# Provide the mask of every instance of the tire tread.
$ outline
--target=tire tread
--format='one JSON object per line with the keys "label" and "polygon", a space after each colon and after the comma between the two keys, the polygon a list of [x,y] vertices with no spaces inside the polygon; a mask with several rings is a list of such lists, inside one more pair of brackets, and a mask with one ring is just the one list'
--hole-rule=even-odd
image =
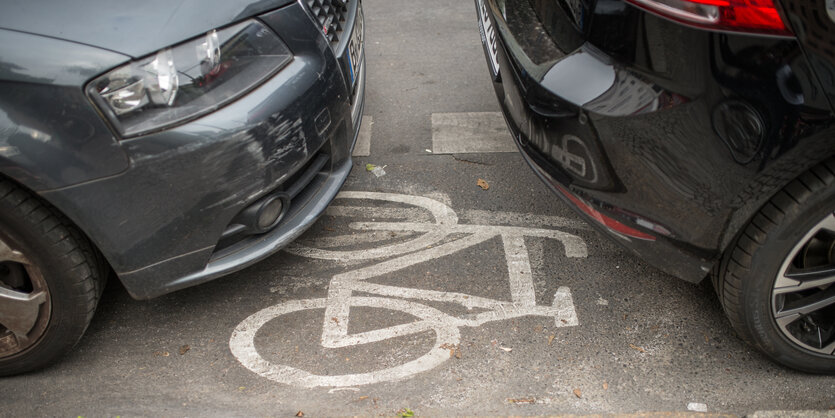
{"label": "tire tread", "polygon": [[[747,318],[743,302],[745,282],[756,275],[755,256],[766,244],[768,238],[781,223],[789,217],[802,213],[803,204],[816,194],[835,186],[835,159],[830,159],[818,165],[792,181],[770,199],[751,220],[738,236],[734,243],[726,250],[724,258],[719,262],[720,268],[716,268],[717,277],[713,278],[720,301],[729,321],[742,339],[770,355],[776,359],[773,348],[761,338],[757,338],[759,330],[764,326],[758,318]],[[793,365],[806,371],[819,373],[827,371]]]}
{"label": "tire tread", "polygon": [[[38,197],[9,180],[0,178],[0,206],[14,212],[13,216],[21,220],[32,234],[40,237],[46,246],[46,252],[53,263],[61,267],[63,274],[57,280],[65,281],[70,289],[76,289],[67,303],[72,306],[75,318],[51,318],[46,332],[39,342],[20,353],[15,354],[6,359],[0,359],[0,376],[18,374],[48,365],[56,360],[78,343],[94,315],[106,277],[103,273],[107,271],[97,251],[83,234],[77,229],[73,223],[56,209]],[[62,330],[60,342],[47,336],[55,320],[68,327]],[[50,346],[43,348],[38,347],[46,344]]]}

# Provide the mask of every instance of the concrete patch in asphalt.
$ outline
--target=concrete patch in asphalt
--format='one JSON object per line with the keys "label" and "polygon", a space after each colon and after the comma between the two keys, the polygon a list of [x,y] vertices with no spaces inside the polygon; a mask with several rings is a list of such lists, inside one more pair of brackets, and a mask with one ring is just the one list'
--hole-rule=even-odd
{"label": "concrete patch in asphalt", "polygon": [[373,125],[373,117],[364,115],[362,118],[360,130],[358,134],[356,143],[352,155],[353,157],[370,156],[371,154],[371,141]]}
{"label": "concrete patch in asphalt", "polygon": [[486,153],[518,152],[502,116],[500,112],[464,112],[462,113],[432,113],[432,152],[436,154]]}

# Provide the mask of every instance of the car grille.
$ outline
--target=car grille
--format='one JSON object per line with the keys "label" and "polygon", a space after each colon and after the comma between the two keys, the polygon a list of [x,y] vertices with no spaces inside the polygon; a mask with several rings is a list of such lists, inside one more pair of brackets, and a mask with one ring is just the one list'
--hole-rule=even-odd
{"label": "car grille", "polygon": [[305,2],[319,24],[319,27],[323,32],[333,47],[339,42],[346,30],[346,23],[348,11],[348,0],[305,0]]}

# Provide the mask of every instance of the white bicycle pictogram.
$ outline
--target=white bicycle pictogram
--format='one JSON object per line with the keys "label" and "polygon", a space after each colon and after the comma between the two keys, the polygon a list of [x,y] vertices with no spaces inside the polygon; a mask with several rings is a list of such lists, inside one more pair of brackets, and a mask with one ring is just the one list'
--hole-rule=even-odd
{"label": "white bicycle pictogram", "polygon": [[[265,378],[278,382],[303,387],[344,387],[399,380],[436,367],[451,358],[448,347],[459,345],[461,327],[477,327],[489,322],[528,316],[555,317],[555,327],[579,325],[570,290],[566,287],[558,287],[551,306],[537,305],[531,266],[524,237],[550,238],[561,242],[567,257],[587,257],[585,242],[579,237],[559,230],[510,226],[460,224],[456,212],[445,204],[433,199],[408,195],[370,192],[341,192],[336,199],[360,199],[413,205],[431,213],[432,222],[354,222],[349,225],[353,230],[420,233],[416,238],[371,249],[341,251],[293,245],[287,251],[312,258],[335,260],[386,260],[332,276],[326,298],[289,301],[266,308],[248,317],[235,328],[230,339],[230,350],[242,365]],[[282,315],[309,309],[324,309],[321,343],[324,348],[340,348],[374,343],[393,338],[431,331],[435,333],[435,344],[426,354],[400,365],[370,372],[340,375],[319,375],[300,369],[267,361],[257,352],[254,341],[256,334],[263,325]],[[502,240],[510,285],[511,301],[506,301],[459,293],[402,287],[372,283],[367,280],[459,252],[498,237]],[[366,307],[401,311],[418,318],[412,322],[355,334],[348,334],[350,310],[355,307]],[[469,309],[477,308],[479,313],[460,316],[451,315],[414,300],[460,304]],[[356,291],[376,296],[353,296]],[[366,210],[373,215],[374,205]]]}

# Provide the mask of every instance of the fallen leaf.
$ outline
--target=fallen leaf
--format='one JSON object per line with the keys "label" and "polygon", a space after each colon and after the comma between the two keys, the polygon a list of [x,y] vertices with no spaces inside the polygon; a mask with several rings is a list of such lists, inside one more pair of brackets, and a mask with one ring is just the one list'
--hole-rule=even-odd
{"label": "fallen leaf", "polygon": [[567,320],[563,319],[561,319],[561,322],[565,324],[569,323],[568,322]]}
{"label": "fallen leaf", "polygon": [[328,227],[324,227],[323,230],[330,232],[334,232],[335,230],[335,229]]}
{"label": "fallen leaf", "polygon": [[188,345],[184,345],[180,347],[179,351],[179,355],[183,355],[187,353],[190,349],[190,346]]}
{"label": "fallen leaf", "polygon": [[709,336],[705,333],[703,333],[705,342],[708,343],[709,343]]}
{"label": "fallen leaf", "polygon": [[458,346],[453,344],[446,343],[440,346],[440,348],[444,349],[449,350],[450,356],[450,358],[454,357],[460,360],[461,356],[460,350]]}
{"label": "fallen leaf", "polygon": [[407,408],[403,408],[395,414],[401,417],[413,417],[414,413],[411,409]]}
{"label": "fallen leaf", "polygon": [[304,415],[303,411],[299,410],[296,415],[298,417],[304,417]]}
{"label": "fallen leaf", "polygon": [[332,317],[331,320],[337,324],[338,325],[339,325],[339,321],[338,318],[334,317]]}
{"label": "fallen leaf", "polygon": [[643,348],[632,344],[629,344],[630,348],[631,348],[642,353],[644,353],[647,351]]}
{"label": "fallen leaf", "polygon": [[607,382],[603,382],[603,385],[602,386],[604,390],[608,390],[609,385],[608,384]]}
{"label": "fallen leaf", "polygon": [[478,186],[484,190],[488,190],[490,186],[489,185],[486,181],[482,179],[478,179],[477,184]]}
{"label": "fallen leaf", "polygon": [[507,400],[508,403],[517,404],[531,404],[535,403],[535,398],[529,398],[508,399]]}
{"label": "fallen leaf", "polygon": [[366,170],[369,172],[373,171],[376,167],[376,165],[372,164],[368,163],[370,164],[366,164]]}
{"label": "fallen leaf", "polygon": [[574,395],[578,398],[581,398],[582,393],[580,389],[578,388],[573,390]]}
{"label": "fallen leaf", "polygon": [[156,351],[155,353],[154,351],[154,356],[158,356],[167,357],[169,356],[169,352],[165,351]]}
{"label": "fallen leaf", "polygon": [[367,396],[361,396],[357,399],[361,401],[369,398],[369,396],[365,395]]}
{"label": "fallen leaf", "polygon": [[555,339],[555,335],[550,335],[548,338],[548,345],[551,345],[554,339]]}

